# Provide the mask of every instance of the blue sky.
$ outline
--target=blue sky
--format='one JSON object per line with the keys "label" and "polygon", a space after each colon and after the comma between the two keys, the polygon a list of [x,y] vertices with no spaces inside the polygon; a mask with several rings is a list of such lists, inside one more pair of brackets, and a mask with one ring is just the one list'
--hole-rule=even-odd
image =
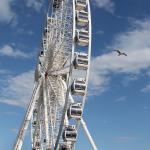
{"label": "blue sky", "polygon": [[[91,0],[92,20],[93,33],[91,73],[89,83],[89,94],[84,113],[84,118],[94,139],[99,149],[106,150],[149,150],[150,144],[150,98],[150,13],[150,0],[128,0],[124,1],[116,0]],[[46,1],[40,0],[0,0],[0,121],[0,150],[11,150],[25,112],[25,108],[29,101],[33,87],[33,74],[37,59],[38,52],[40,51],[40,45],[42,32],[42,28],[44,23],[46,10]],[[77,150],[90,150],[91,148],[82,130],[81,130],[77,144]],[[128,57],[118,57],[112,50],[116,48],[120,48],[128,54]],[[26,137],[24,148],[26,150],[30,149],[29,143],[31,142]]]}

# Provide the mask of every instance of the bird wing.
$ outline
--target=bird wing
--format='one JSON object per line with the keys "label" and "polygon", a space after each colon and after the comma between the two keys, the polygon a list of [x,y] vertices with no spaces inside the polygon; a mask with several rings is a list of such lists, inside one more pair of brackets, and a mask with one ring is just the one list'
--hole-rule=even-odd
{"label": "bird wing", "polygon": [[127,56],[127,54],[126,53],[122,53],[122,55]]}
{"label": "bird wing", "polygon": [[121,53],[120,50],[116,50],[118,49],[114,50],[115,51],[119,53],[120,54]]}

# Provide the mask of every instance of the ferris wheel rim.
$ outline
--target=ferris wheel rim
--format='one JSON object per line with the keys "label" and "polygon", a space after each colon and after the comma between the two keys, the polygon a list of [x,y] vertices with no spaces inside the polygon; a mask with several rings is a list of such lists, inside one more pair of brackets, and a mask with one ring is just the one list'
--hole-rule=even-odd
{"label": "ferris wheel rim", "polygon": [[[89,57],[88,58],[89,64],[88,69],[86,75],[86,82],[87,80],[86,84],[88,84],[89,72],[90,68],[90,64],[91,48],[91,12],[90,7],[89,0],[87,0],[88,11],[89,19],[89,40],[88,53]],[[64,107],[64,112],[63,114],[62,121],[60,129],[60,135],[58,135],[58,140],[57,140],[58,142],[55,143],[55,147],[54,149],[56,150],[58,145],[59,141],[60,136],[63,129],[64,123],[63,124],[64,120],[65,114],[67,110],[67,102],[66,105]],[[74,26],[73,29],[73,40],[75,39],[75,35],[76,29],[75,25],[76,23],[75,16],[76,18],[75,2],[74,0],[73,2],[73,23],[74,21],[73,26]],[[84,109],[85,101],[86,101],[87,91],[87,85],[86,87],[85,94],[82,101],[82,109]],[[71,62],[70,69],[69,78],[72,78],[72,69],[73,67]],[[68,98],[70,93],[69,93],[70,88],[71,87],[67,86],[67,90],[68,92],[66,94],[66,101]],[[74,53],[74,41],[73,43],[72,52],[72,56],[71,58],[73,59],[71,59],[73,63]],[[76,126],[78,131],[80,124],[81,120],[78,120],[77,123],[78,124]]]}

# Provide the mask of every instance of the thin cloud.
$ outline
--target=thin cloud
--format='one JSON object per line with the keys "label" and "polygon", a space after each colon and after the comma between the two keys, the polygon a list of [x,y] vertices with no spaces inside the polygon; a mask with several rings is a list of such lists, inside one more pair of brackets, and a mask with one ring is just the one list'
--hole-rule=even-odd
{"label": "thin cloud", "polygon": [[141,92],[148,93],[146,92],[150,92],[150,84],[147,84],[142,90],[141,88]]}
{"label": "thin cloud", "polygon": [[137,73],[136,75],[134,74],[130,74],[132,75],[128,75],[124,78],[123,79],[121,83],[122,83],[124,87],[127,87],[130,83],[135,81],[138,80],[139,77]]}
{"label": "thin cloud", "polygon": [[12,4],[13,0],[0,0],[0,22],[3,23],[7,23],[11,22],[11,21],[16,19],[16,14],[13,10],[12,8]]}
{"label": "thin cloud", "polygon": [[0,69],[0,75],[6,74],[4,75],[9,74],[12,72],[8,71],[10,70]]}
{"label": "thin cloud", "polygon": [[16,112],[15,112],[8,111],[3,113],[4,115],[13,116],[20,116],[20,114]]}
{"label": "thin cloud", "polygon": [[33,75],[35,73],[31,70],[32,71],[25,72],[16,76],[9,77],[4,80],[3,83],[4,81],[6,85],[1,89],[0,94],[0,102],[3,103],[16,106],[22,107],[26,107],[30,99],[33,89],[34,78]]}
{"label": "thin cloud", "polygon": [[110,79],[108,76],[103,75],[99,72],[98,72],[95,70],[94,69],[92,66],[91,68],[89,80],[89,84],[88,88],[89,94],[88,92],[89,96],[98,95],[100,95],[101,94],[109,89],[109,85],[108,87]]}
{"label": "thin cloud", "polygon": [[103,35],[104,33],[104,31],[100,30],[99,30],[94,34]]}
{"label": "thin cloud", "polygon": [[39,12],[41,9],[43,5],[43,1],[41,0],[26,0],[25,2],[27,7],[32,8],[37,12]]}
{"label": "thin cloud", "polygon": [[23,28],[18,28],[16,32],[17,34],[24,35],[33,35],[35,33],[31,30],[26,30]]}
{"label": "thin cloud", "polygon": [[111,13],[114,13],[115,7],[115,5],[113,1],[111,0],[93,0],[94,5],[99,8],[105,9],[107,11]]}
{"label": "thin cloud", "polygon": [[13,128],[12,127],[11,132],[12,132],[16,134],[18,133],[19,129]]}
{"label": "thin cloud", "polygon": [[16,49],[9,45],[4,45],[4,46],[0,48],[0,54],[1,56],[5,56],[19,58],[29,58],[31,55],[24,52],[18,49]]}
{"label": "thin cloud", "polygon": [[104,31],[100,30],[96,31],[98,32],[92,33],[95,34],[99,36],[103,36],[104,35]]}
{"label": "thin cloud", "polygon": [[126,97],[122,96],[124,97],[120,97],[113,101],[116,103],[125,102],[126,101]]}
{"label": "thin cloud", "polygon": [[146,73],[147,76],[150,76],[150,72],[149,69]]}
{"label": "thin cloud", "polygon": [[144,106],[144,110],[148,110],[149,108],[150,107]]}

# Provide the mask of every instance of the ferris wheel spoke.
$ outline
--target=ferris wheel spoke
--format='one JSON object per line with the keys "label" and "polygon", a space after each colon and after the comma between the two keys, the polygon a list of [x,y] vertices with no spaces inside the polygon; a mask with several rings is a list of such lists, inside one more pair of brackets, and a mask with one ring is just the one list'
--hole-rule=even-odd
{"label": "ferris wheel spoke", "polygon": [[[62,41],[59,46],[58,46],[54,55],[51,59],[51,63],[48,65],[47,70],[49,70],[54,66],[52,65],[56,65],[53,63],[56,63],[59,59],[59,62],[61,57],[61,63],[59,67],[60,69],[61,67],[61,65],[64,64],[64,60],[65,62],[64,58],[65,60],[64,55],[64,54],[61,47],[63,46],[64,41]],[[51,56],[47,56],[47,60],[48,59],[52,56],[49,54]]]}
{"label": "ferris wheel spoke", "polygon": [[[59,89],[57,93],[55,93],[54,101],[52,99],[50,100],[54,102],[53,104],[51,103],[53,111],[51,115],[55,116],[53,118],[53,120],[54,124],[52,125],[54,130],[55,130],[55,132],[54,139],[56,139],[58,130],[58,125],[59,127],[62,112],[61,108],[62,106],[63,105],[58,103],[61,103],[57,101],[59,100],[60,102],[60,98],[63,99],[64,92],[63,89],[60,84],[60,80],[59,82],[60,79],[56,80],[57,82],[55,83],[55,87],[57,85],[58,90]],[[50,88],[53,86],[51,85],[52,86],[48,88]],[[54,89],[53,92],[55,91]],[[54,141],[56,140],[52,140]]]}
{"label": "ferris wheel spoke", "polygon": [[[48,116],[50,120],[50,134],[51,132],[50,136],[51,135],[50,139],[51,137],[50,141],[51,139],[51,146],[53,143],[53,141],[52,141],[54,133],[54,127],[53,114],[54,114],[53,111],[53,105],[52,101],[51,94],[52,93],[48,92],[48,100],[49,98],[48,103],[49,112]],[[51,91],[51,89],[48,85],[47,87],[47,90],[50,91]]]}
{"label": "ferris wheel spoke", "polygon": [[47,100],[47,93],[46,84],[47,84],[45,79],[44,78],[43,87],[43,95],[44,109],[44,121],[45,125],[44,123],[45,127],[46,139],[46,144],[47,150],[50,146],[49,135],[49,120],[48,115]]}
{"label": "ferris wheel spoke", "polygon": [[[53,77],[48,77],[49,84],[51,89],[54,93],[54,96],[57,97],[57,88],[56,90],[57,87],[55,82],[57,82],[53,79],[51,78]],[[54,81],[53,82],[53,80],[54,80]]]}

